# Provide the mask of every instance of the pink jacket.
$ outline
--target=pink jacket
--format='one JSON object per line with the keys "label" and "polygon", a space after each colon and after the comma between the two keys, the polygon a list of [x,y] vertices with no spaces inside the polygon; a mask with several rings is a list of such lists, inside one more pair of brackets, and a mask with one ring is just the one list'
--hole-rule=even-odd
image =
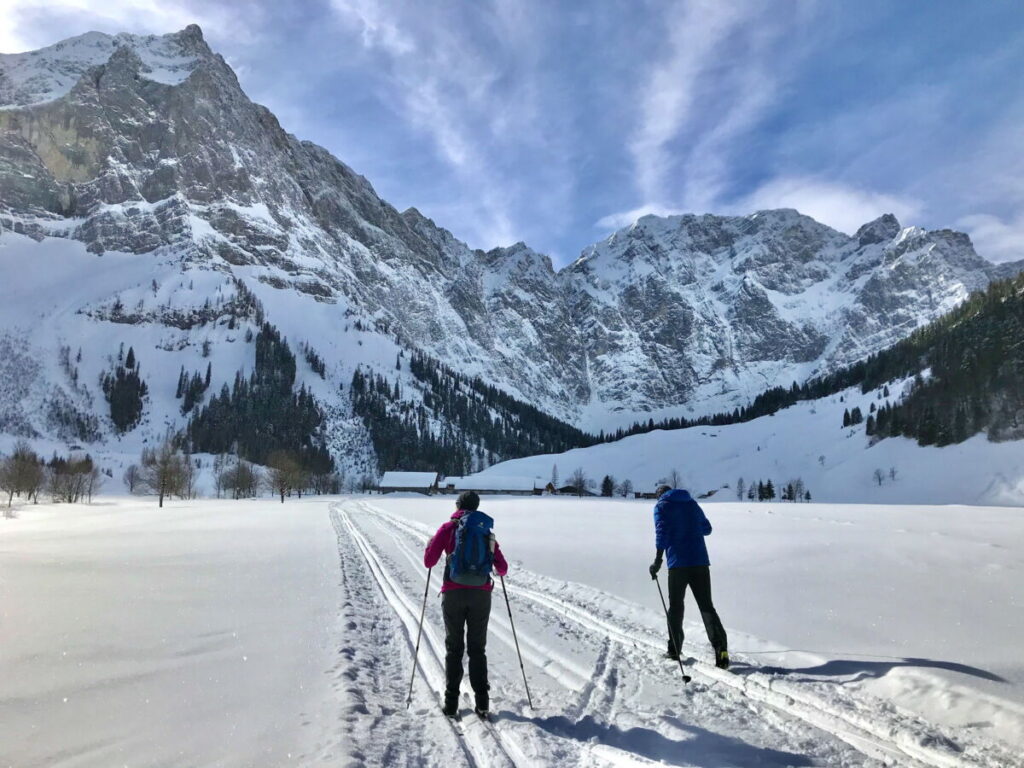
{"label": "pink jacket", "polygon": [[[455,538],[458,519],[467,513],[463,510],[458,510],[452,516],[450,520],[442,525],[428,543],[424,553],[424,565],[428,568],[433,567],[440,559],[442,554],[451,554],[455,546]],[[456,589],[477,589],[489,591],[493,590],[493,579],[483,586],[469,586],[456,583],[446,578],[442,583],[441,593]],[[499,576],[505,576],[508,570],[508,565],[500,549],[499,545],[495,542],[493,569]]]}

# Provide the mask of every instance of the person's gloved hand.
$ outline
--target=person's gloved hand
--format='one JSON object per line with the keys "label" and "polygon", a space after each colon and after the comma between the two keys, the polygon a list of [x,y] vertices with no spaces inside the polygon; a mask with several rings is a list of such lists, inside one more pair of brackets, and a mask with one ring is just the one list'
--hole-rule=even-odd
{"label": "person's gloved hand", "polygon": [[652,580],[657,578],[657,575],[662,565],[662,559],[656,559],[649,567],[649,572],[651,576]]}

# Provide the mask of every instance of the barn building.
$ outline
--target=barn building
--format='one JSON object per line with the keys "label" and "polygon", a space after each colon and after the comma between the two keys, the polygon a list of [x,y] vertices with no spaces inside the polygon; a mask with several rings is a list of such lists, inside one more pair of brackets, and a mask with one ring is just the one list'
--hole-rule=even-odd
{"label": "barn building", "polygon": [[431,495],[438,492],[439,473],[433,472],[416,472],[390,471],[384,473],[379,485],[380,493],[399,492],[413,492]]}
{"label": "barn building", "polygon": [[545,481],[535,478],[516,476],[467,476],[465,477],[448,477],[441,484],[442,492],[456,494],[468,490],[472,490],[482,495],[540,495],[544,492]]}

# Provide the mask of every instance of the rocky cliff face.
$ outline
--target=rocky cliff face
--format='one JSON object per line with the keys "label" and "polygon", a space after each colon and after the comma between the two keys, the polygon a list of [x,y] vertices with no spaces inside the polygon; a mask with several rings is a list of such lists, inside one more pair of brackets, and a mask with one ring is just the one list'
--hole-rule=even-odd
{"label": "rocky cliff face", "polygon": [[697,414],[711,406],[730,409],[770,385],[789,383],[863,358],[895,342],[988,284],[1000,271],[975,253],[968,237],[960,233],[903,228],[891,214],[867,223],[851,238],[792,210],[774,210],[743,217],[697,216],[647,217],[586,250],[563,274],[588,346],[589,383],[601,403],[640,403],[652,412],[686,400]]}
{"label": "rocky cliff face", "polygon": [[[221,276],[218,291],[235,280],[278,293],[282,301],[264,303],[286,307],[294,336],[351,335],[350,318],[364,318],[398,344],[422,350],[464,373],[478,374],[554,415],[596,430],[653,414],[702,413],[742,403],[766,386],[791,381],[877,351],[982,287],[997,273],[958,232],[903,229],[891,215],[866,225],[850,238],[793,211],[765,211],[746,217],[690,216],[645,219],[586,249],[576,262],[557,273],[548,258],[523,245],[476,252],[412,208],[401,213],[378,197],[369,182],[322,148],[287,134],[268,110],[248,100],[226,62],[208,48],[197,26],[163,37],[84,35],[38,52],[0,57],[0,227],[42,242],[55,236],[82,242],[91,253],[128,252],[192,275],[196,270]],[[385,366],[384,359],[351,343],[339,365]],[[169,305],[209,298],[180,292],[138,320],[160,324]],[[95,297],[76,309],[85,316],[111,319]],[[321,325],[302,325],[298,307],[308,307]]]}

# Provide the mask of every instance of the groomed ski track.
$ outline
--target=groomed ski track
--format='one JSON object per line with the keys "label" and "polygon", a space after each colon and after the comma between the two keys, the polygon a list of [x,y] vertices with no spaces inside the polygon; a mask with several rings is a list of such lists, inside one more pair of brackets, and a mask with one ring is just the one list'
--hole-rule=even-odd
{"label": "groomed ski track", "polygon": [[[440,573],[431,580],[411,709],[404,706],[426,576],[421,553],[430,531],[358,498],[331,504],[330,515],[337,535],[344,587],[347,637],[338,676],[345,697],[356,699],[345,722],[354,765],[535,766],[562,765],[627,766],[795,765],[836,766],[895,765],[931,768],[962,768],[1024,765],[1024,761],[989,744],[957,744],[929,724],[876,699],[857,698],[835,684],[796,684],[756,670],[737,675],[692,658],[686,667],[694,682],[683,686],[678,668],[660,659],[663,639],[629,617],[653,608],[634,605],[584,585],[568,585],[519,567],[514,559],[507,583],[535,709],[528,708],[500,586],[494,593],[488,643],[493,722],[483,724],[473,715],[468,680],[463,680],[462,721],[454,724],[441,715],[439,693],[443,690],[444,643],[438,596]],[[381,754],[367,754],[366,745],[377,745]],[[695,656],[706,650],[696,646],[684,649]]]}

